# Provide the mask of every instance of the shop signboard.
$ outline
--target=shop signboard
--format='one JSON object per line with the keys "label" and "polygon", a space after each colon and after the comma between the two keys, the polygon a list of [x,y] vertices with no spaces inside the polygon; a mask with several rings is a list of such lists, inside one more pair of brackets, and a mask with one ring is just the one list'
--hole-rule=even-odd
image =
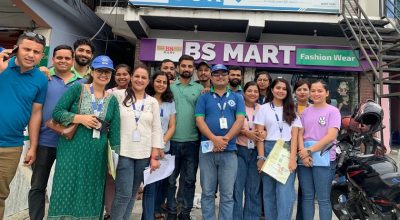
{"label": "shop signboard", "polygon": [[141,48],[139,58],[143,61],[161,61],[164,59],[170,59],[176,62],[182,54],[192,55],[197,63],[203,60],[212,64],[221,63],[227,65],[235,65],[253,67],[304,69],[313,69],[345,71],[362,71],[362,66],[367,65],[365,62],[359,63],[357,57],[360,55],[358,51],[354,52],[350,47],[342,46],[306,45],[276,44],[239,42],[196,41],[190,40],[164,39],[141,39]]}
{"label": "shop signboard", "polygon": [[351,50],[324,49],[318,49],[300,48],[296,50],[296,65],[307,65],[316,66],[314,65],[323,66],[331,66],[352,67],[359,67],[359,62],[356,54]]}
{"label": "shop signboard", "polygon": [[339,14],[340,12],[340,0],[130,0],[130,4],[137,6],[159,6],[164,7],[187,8],[194,8],[215,9],[219,10],[224,9],[247,10],[277,11],[302,12],[330,13]]}

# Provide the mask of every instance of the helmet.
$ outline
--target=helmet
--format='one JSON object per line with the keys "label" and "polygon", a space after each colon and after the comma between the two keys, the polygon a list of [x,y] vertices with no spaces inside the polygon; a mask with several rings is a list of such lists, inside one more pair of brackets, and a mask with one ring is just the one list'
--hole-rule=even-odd
{"label": "helmet", "polygon": [[361,124],[366,125],[369,127],[369,131],[377,131],[380,126],[384,116],[383,109],[377,104],[372,100],[369,100],[365,103],[360,105],[357,112],[353,115],[355,121],[360,123]]}

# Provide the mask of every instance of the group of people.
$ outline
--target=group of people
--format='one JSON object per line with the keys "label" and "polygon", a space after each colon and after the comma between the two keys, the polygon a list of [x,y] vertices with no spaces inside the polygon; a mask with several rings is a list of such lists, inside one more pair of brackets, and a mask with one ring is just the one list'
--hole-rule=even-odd
{"label": "group of people", "polygon": [[[266,219],[290,220],[296,196],[294,184],[297,172],[299,183],[299,199],[297,219],[313,220],[314,216],[314,198],[318,200],[320,220],[332,219],[332,208],[330,204],[330,187],[334,176],[335,158],[335,147],[331,149],[329,157],[319,158],[315,156],[328,145],[334,143],[340,127],[340,114],[337,108],[328,104],[329,94],[327,83],[320,81],[310,82],[299,80],[292,91],[290,84],[283,78],[272,79],[266,71],[257,72],[254,81],[247,82],[242,89],[243,69],[236,66],[227,67],[222,64],[211,65],[203,61],[196,65],[194,58],[188,55],[181,55],[177,65],[171,60],[163,60],[159,70],[151,74],[146,65],[138,65],[132,70],[126,63],[115,66],[109,56],[102,55],[92,59],[96,48],[89,40],[77,40],[73,46],[61,45],[54,48],[51,67],[46,77],[36,66],[43,55],[46,40],[41,34],[26,32],[20,36],[17,43],[18,49],[14,57],[9,49],[0,53],[0,102],[4,107],[0,109],[0,220],[4,213],[5,200],[9,194],[9,185],[15,174],[22,149],[24,127],[29,126],[30,148],[23,162],[32,166],[33,172],[28,200],[30,219],[43,219],[45,215],[45,194],[51,167],[57,158],[48,214],[48,219],[130,219],[138,191],[143,180],[143,171],[148,168],[154,171],[160,167],[160,160],[167,154],[175,155],[175,169],[168,178],[144,186],[142,219],[191,219],[190,215],[193,205],[197,170],[200,169],[202,219],[210,220],[215,219],[215,200],[217,191],[220,200],[218,219],[260,219],[263,214]],[[288,168],[290,173],[285,185],[260,170],[278,141],[284,141],[290,153]],[[51,119],[65,126],[79,124],[72,139],[60,136],[45,125]],[[110,176],[107,166],[107,151],[109,147],[119,154],[115,180]],[[112,77],[117,85],[108,89]],[[192,80],[196,69],[198,81]]]}

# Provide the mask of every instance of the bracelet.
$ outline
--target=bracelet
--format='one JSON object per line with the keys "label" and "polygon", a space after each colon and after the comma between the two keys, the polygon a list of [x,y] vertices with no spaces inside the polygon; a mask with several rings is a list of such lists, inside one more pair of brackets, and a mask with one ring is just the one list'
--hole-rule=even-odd
{"label": "bracelet", "polygon": [[257,156],[257,160],[261,160],[260,159],[265,161],[267,158],[264,156]]}

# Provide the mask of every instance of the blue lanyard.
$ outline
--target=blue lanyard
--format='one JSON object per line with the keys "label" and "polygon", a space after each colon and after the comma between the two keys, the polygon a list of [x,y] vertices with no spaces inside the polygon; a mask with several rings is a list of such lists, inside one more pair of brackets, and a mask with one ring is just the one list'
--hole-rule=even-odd
{"label": "blue lanyard", "polygon": [[245,118],[246,117],[247,122],[250,132],[253,128],[253,123],[255,119],[256,111],[256,103],[254,107],[253,106],[253,111],[251,123],[250,124],[249,118],[247,114],[246,114]]}
{"label": "blue lanyard", "polygon": [[[226,95],[226,99],[224,98],[224,94],[220,99],[219,97],[218,102],[217,104],[220,111],[222,118],[224,115],[223,113],[226,108],[226,100],[229,96],[230,92],[229,94],[229,90],[226,94],[228,95]],[[214,99],[217,99],[217,95],[214,93],[213,95]],[[224,100],[223,104],[221,106],[221,101]]]}
{"label": "blue lanyard", "polygon": [[103,108],[104,97],[100,100],[98,101],[100,102],[97,102],[94,94],[93,84],[90,84],[90,88],[92,103],[92,109],[94,113],[98,118],[101,113]]}
{"label": "blue lanyard", "polygon": [[[140,108],[140,114],[137,114],[137,112],[136,108],[135,103],[132,103],[132,107],[135,115],[135,119],[136,123],[139,121],[142,111],[143,113],[144,107],[146,96],[146,94],[144,94],[144,97],[143,102]],[[136,103],[136,100],[135,101]]]}
{"label": "blue lanyard", "polygon": [[271,100],[270,105],[272,110],[274,111],[276,120],[277,120],[278,126],[280,131],[281,137],[282,139],[283,125],[283,119],[281,123],[280,122],[279,118],[275,110],[275,107],[272,101]]}
{"label": "blue lanyard", "polygon": [[160,108],[160,117],[162,118],[164,116],[164,112],[162,108]]}

